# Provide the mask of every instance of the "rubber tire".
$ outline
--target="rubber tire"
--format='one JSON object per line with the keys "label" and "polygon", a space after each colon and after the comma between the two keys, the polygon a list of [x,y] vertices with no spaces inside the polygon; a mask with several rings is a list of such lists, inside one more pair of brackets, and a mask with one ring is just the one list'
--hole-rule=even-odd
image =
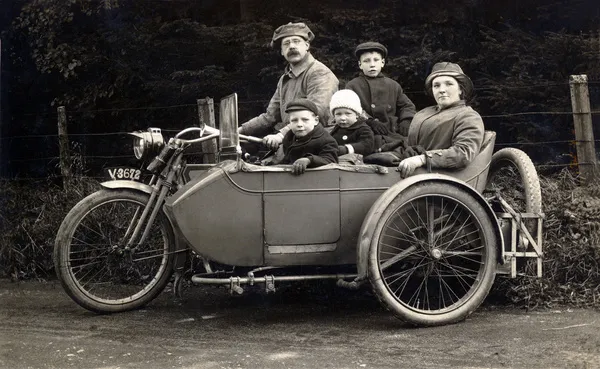
{"label": "rubber tire", "polygon": [[[517,168],[524,187],[524,194],[526,206],[525,212],[538,214],[542,212],[541,188],[538,175],[534,165],[528,155],[519,149],[511,148],[504,148],[493,154],[490,165],[490,169],[488,175],[486,189],[490,185],[498,171],[507,166],[513,166]],[[514,209],[518,212],[522,209]]]}
{"label": "rubber tire", "polygon": [[102,314],[122,312],[141,308],[158,296],[162,292],[169,281],[173,271],[175,243],[172,228],[166,216],[162,211],[158,213],[156,220],[161,222],[161,228],[164,233],[163,237],[168,244],[166,262],[156,275],[154,285],[142,295],[126,303],[103,303],[100,297],[96,298],[85,293],[69,269],[69,254],[71,247],[71,242],[76,228],[89,212],[95,208],[110,201],[127,200],[134,201],[143,205],[148,203],[149,197],[146,193],[126,189],[118,190],[111,190],[103,189],[88,196],[75,205],[66,216],[59,229],[56,237],[53,257],[56,273],[67,294],[79,305],[91,311]]}
{"label": "rubber tire", "polygon": [[[368,267],[368,276],[373,290],[379,301],[399,319],[415,326],[436,326],[456,323],[465,319],[478,308],[487,296],[494,282],[497,262],[497,250],[498,240],[492,221],[482,204],[468,192],[451,184],[431,181],[433,182],[420,182],[402,191],[386,208],[382,210],[381,215],[377,222],[369,250]],[[448,312],[440,313],[432,310],[428,313],[419,312],[407,306],[396,298],[391,292],[384,281],[379,266],[379,242],[384,226],[390,217],[403,206],[419,197],[432,195],[445,196],[461,202],[466,208],[470,210],[475,220],[479,222],[481,235],[485,238],[484,244],[486,255],[482,266],[483,270],[474,291],[468,291],[471,295],[468,300],[464,301],[454,309]]]}

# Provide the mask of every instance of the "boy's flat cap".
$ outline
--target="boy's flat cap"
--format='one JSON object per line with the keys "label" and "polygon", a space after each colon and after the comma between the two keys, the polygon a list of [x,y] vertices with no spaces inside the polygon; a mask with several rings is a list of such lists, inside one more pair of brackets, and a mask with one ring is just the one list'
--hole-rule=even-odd
{"label": "boy's flat cap", "polygon": [[295,111],[306,110],[313,112],[314,114],[318,116],[318,108],[315,103],[305,98],[299,98],[293,100],[289,102],[286,106],[285,112],[287,113]]}
{"label": "boy's flat cap", "polygon": [[368,52],[376,51],[382,54],[383,58],[387,58],[388,51],[386,47],[380,43],[371,41],[367,42],[365,42],[358,45],[355,50],[355,54],[357,58],[361,58],[360,57],[363,53]]}

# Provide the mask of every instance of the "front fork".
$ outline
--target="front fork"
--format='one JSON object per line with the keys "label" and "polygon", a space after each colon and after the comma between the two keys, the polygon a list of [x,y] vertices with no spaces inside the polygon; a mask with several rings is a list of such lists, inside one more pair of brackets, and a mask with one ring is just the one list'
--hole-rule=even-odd
{"label": "front fork", "polygon": [[[165,179],[158,178],[155,184],[152,186],[153,190],[147,205],[144,209],[136,225],[134,230],[125,247],[126,250],[135,251],[145,240],[148,236],[152,225],[157,215],[160,210],[165,198],[172,186],[176,175],[177,170],[181,164],[182,156],[176,154],[173,159],[172,163],[168,167],[167,174]],[[136,240],[141,232],[145,223],[145,227],[141,236],[136,243]],[[133,222],[135,221],[135,215],[134,217]]]}

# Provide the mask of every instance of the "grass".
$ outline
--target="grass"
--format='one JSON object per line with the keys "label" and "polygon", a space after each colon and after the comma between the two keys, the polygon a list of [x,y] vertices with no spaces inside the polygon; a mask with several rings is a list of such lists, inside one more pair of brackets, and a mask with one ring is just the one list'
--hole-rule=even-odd
{"label": "grass", "polygon": [[41,279],[54,278],[52,255],[55,235],[63,219],[71,208],[83,197],[97,189],[97,181],[81,178],[74,181],[72,186],[68,191],[64,191],[61,185],[48,181],[33,182],[29,181],[5,180],[0,181],[0,277],[16,280]]}

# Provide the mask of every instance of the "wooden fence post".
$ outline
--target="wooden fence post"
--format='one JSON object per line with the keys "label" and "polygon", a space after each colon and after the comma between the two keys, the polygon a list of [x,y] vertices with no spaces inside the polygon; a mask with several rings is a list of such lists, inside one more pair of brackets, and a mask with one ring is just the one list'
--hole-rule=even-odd
{"label": "wooden fence post", "polygon": [[1,83],[2,79],[2,41],[0,38],[0,178],[2,178],[5,171],[4,163],[2,155],[2,140],[3,120],[4,114],[2,110],[2,102],[4,95],[2,92],[2,87]]}
{"label": "wooden fence post", "polygon": [[579,172],[585,183],[591,183],[597,177],[597,162],[591,114],[587,75],[571,75],[569,79],[571,99],[576,140],[577,160],[579,167]]}
{"label": "wooden fence post", "polygon": [[66,113],[64,105],[57,108],[58,114],[58,128],[59,144],[60,162],[61,174],[63,178],[63,187],[66,192],[70,187],[72,179],[71,166],[71,162],[67,130]]}
{"label": "wooden fence post", "polygon": [[[208,126],[215,127],[215,118],[214,103],[213,98],[207,97],[204,99],[197,99],[198,111],[199,120]],[[213,140],[206,141],[202,143],[203,161],[204,164],[212,164],[216,163],[217,145],[216,139],[211,139]]]}

